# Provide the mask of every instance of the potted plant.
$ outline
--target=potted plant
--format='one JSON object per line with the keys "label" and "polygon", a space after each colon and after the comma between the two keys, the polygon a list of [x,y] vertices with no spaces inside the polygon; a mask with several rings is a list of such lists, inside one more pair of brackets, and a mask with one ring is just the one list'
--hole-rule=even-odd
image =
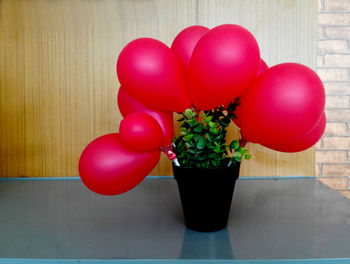
{"label": "potted plant", "polygon": [[[119,55],[116,69],[121,86],[118,93],[118,101],[119,109],[124,118],[120,124],[119,132],[101,136],[89,143],[82,153],[79,162],[79,175],[86,186],[94,192],[105,195],[116,195],[129,191],[140,183],[158,163],[161,151],[165,152],[171,160],[177,161],[173,165],[175,178],[178,184],[187,227],[200,231],[213,231],[226,227],[235,182],[239,175],[240,163],[243,158],[249,159],[250,155],[244,147],[245,140],[226,142],[227,128],[236,113],[238,118],[235,122],[241,129],[242,136],[247,140],[275,150],[289,153],[302,151],[312,147],[321,137],[326,127],[326,117],[324,112],[325,94],[322,82],[315,72],[303,65],[296,63],[282,63],[269,68],[262,59],[257,42],[250,32],[239,25],[225,24],[210,29],[202,26],[190,26],[179,33],[170,48],[158,40],[149,38],[140,38],[132,41],[125,46]],[[182,112],[180,135],[175,138],[172,153],[173,123],[173,112]],[[243,98],[239,110],[237,100],[240,96]],[[227,106],[227,101],[234,101]],[[210,110],[201,112],[197,109]]]}
{"label": "potted plant", "polygon": [[185,219],[186,226],[194,230],[206,232],[219,230],[226,227],[230,210],[233,192],[236,180],[239,176],[240,165],[242,158],[250,159],[250,155],[242,142],[235,140],[231,142],[226,142],[227,129],[231,121],[235,116],[234,112],[237,105],[237,100],[227,107],[221,106],[211,110],[207,111],[198,112],[188,109],[181,114],[181,118],[178,120],[181,124],[180,135],[174,138],[174,145],[173,150],[176,154],[178,163],[173,163],[174,176],[178,184],[179,191]]}

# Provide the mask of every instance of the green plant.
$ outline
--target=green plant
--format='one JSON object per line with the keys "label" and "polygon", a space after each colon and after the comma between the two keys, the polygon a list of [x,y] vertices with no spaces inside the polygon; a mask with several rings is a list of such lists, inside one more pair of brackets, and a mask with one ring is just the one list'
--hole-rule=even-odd
{"label": "green plant", "polygon": [[182,117],[178,120],[181,124],[180,135],[174,138],[174,150],[181,166],[195,168],[201,168],[224,167],[228,166],[230,162],[237,163],[241,162],[242,158],[248,159],[252,158],[247,149],[240,145],[239,140],[234,140],[228,144],[226,143],[227,128],[233,118],[236,118],[234,112],[237,106],[237,100],[225,108],[222,106],[208,111],[198,112],[188,109],[185,112],[181,113]]}

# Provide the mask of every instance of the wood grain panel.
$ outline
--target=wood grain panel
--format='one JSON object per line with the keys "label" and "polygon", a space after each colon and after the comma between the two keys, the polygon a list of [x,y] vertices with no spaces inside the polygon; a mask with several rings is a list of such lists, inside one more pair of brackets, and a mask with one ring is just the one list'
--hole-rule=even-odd
{"label": "wood grain panel", "polygon": [[[256,36],[261,48],[262,57],[271,65],[286,61],[297,61],[314,68],[316,59],[315,35],[316,29],[316,1],[265,0],[231,1],[172,0],[168,1],[156,0],[45,1],[41,0],[2,0],[0,6],[0,177],[47,177],[78,176],[77,165],[80,153],[89,142],[100,135],[116,131],[122,118],[117,107],[117,90],[119,85],[115,72],[116,59],[123,46],[133,39],[146,36],[156,38],[170,45],[173,39],[180,30],[189,25],[199,24],[211,27],[225,23],[236,23],[246,27]],[[310,150],[297,154],[281,154],[253,144],[249,146],[254,158],[242,165],[242,176],[280,175],[314,175],[314,151]],[[160,163],[151,174],[155,175],[168,175],[172,173],[170,163],[163,155]],[[236,135],[238,131],[233,128],[232,135]]]}

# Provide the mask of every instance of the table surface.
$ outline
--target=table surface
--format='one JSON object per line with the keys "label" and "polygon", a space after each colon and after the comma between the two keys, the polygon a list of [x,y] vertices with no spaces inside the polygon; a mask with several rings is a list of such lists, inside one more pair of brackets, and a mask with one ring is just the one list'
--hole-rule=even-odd
{"label": "table surface", "polygon": [[245,260],[281,260],[306,259],[310,261],[320,259],[331,259],[350,264],[350,201],[314,178],[310,177],[301,178],[239,179],[236,184],[228,227],[220,231],[209,233],[196,232],[185,228],[176,181],[170,177],[149,177],[136,188],[120,196],[103,196],[92,193],[78,180],[0,180],[0,260],[9,263],[33,259],[74,260],[85,260],[89,259],[130,261],[137,260],[170,261],[183,260],[182,264],[194,259],[201,260],[227,260],[241,262]]}

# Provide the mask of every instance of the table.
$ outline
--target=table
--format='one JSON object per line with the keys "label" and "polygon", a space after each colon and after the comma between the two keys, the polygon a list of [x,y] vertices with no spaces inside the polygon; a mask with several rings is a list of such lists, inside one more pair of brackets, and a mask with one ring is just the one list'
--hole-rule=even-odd
{"label": "table", "polygon": [[220,231],[209,233],[196,232],[185,228],[179,196],[175,180],[171,177],[147,177],[139,186],[124,194],[117,196],[102,196],[89,191],[78,178],[58,179],[0,179],[0,263],[47,263],[48,258],[51,263],[90,263],[96,261],[110,263],[285,263],[305,262],[322,263],[350,263],[350,200],[344,197],[312,177],[262,178],[240,178],[236,184],[228,227]]}

